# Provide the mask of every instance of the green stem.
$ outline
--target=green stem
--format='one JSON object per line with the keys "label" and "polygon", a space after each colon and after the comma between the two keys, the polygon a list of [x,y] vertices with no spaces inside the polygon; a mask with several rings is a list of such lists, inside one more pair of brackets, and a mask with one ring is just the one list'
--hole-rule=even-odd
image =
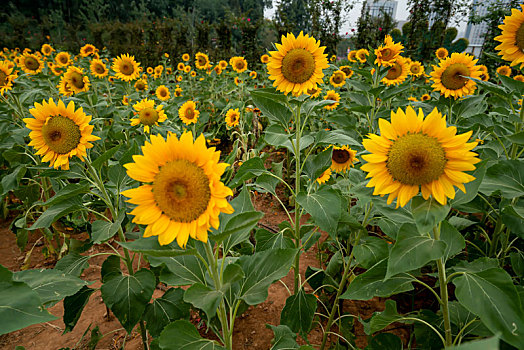
{"label": "green stem", "polygon": [[[524,122],[524,108],[522,105],[520,111],[519,117],[520,115],[520,122],[517,123],[516,128],[516,133],[518,133],[521,129]],[[513,143],[511,148],[510,155],[511,159],[516,159],[517,155],[518,145],[515,143]]]}
{"label": "green stem", "polygon": [[504,225],[502,221],[501,215],[500,214],[497,220],[492,239],[492,243],[490,247],[489,253],[489,257],[494,256],[497,248],[501,233],[504,227]]}
{"label": "green stem", "polygon": [[294,267],[294,292],[295,296],[299,291],[300,281],[300,275],[299,271],[301,242],[300,231],[300,223],[301,213],[300,206],[296,200],[296,198],[300,191],[300,175],[301,167],[300,150],[301,126],[301,105],[299,105],[295,113],[296,142],[295,143],[295,194],[294,198],[295,212],[295,244],[297,251],[295,258]]}
{"label": "green stem", "polygon": [[[440,295],[441,307],[444,321],[445,337],[445,347],[448,347],[452,345],[452,339],[451,326],[449,312],[448,298],[447,283],[445,266],[443,258],[439,258],[437,261],[438,274],[439,278]],[[440,225],[433,227],[434,237],[435,241],[440,239]]]}

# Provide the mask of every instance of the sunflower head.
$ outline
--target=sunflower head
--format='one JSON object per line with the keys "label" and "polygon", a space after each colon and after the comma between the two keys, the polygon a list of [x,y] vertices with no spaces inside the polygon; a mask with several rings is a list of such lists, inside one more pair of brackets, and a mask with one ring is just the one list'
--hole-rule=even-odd
{"label": "sunflower head", "polygon": [[71,90],[75,93],[85,92],[89,90],[90,84],[89,78],[83,73],[83,69],[74,66],[70,66],[64,75],[64,80],[68,85]]}
{"label": "sunflower head", "polygon": [[520,82],[524,82],[524,75],[518,74],[520,75],[516,75],[514,78],[514,80],[516,80]]}
{"label": "sunflower head", "polygon": [[524,5],[520,3],[521,10],[515,9],[511,9],[511,15],[505,17],[503,24],[498,27],[502,30],[501,34],[493,39],[502,43],[494,48],[500,51],[499,54],[505,60],[511,62],[510,65],[513,66],[520,64],[522,69],[524,65]]}
{"label": "sunflower head", "polygon": [[448,57],[448,50],[445,48],[442,47],[438,49],[435,52],[436,57],[440,60],[444,59]]}
{"label": "sunflower head", "polygon": [[13,74],[13,69],[7,61],[0,61],[0,94],[4,95],[4,91],[11,90],[13,85],[12,83],[16,77],[16,74]]}
{"label": "sunflower head", "polygon": [[236,56],[230,59],[229,63],[235,72],[236,71],[237,73],[241,73],[247,70],[247,62],[244,57],[240,57]]}
{"label": "sunflower head", "polygon": [[123,54],[118,57],[113,59],[112,68],[117,78],[127,82],[137,79],[141,73],[139,68],[140,64],[135,61],[134,56],[130,56],[129,54]]}
{"label": "sunflower head", "polygon": [[356,151],[346,146],[337,147],[339,146],[333,146],[332,157],[332,163],[330,169],[336,172],[344,172],[348,170],[352,167],[354,163],[358,161],[356,157]]}
{"label": "sunflower head", "polygon": [[511,76],[511,68],[509,66],[505,65],[498,67],[496,71],[499,75],[503,75],[508,77]]}
{"label": "sunflower head", "polygon": [[83,57],[87,57],[94,54],[96,51],[96,47],[90,44],[85,44],[80,50],[80,55]]}
{"label": "sunflower head", "polygon": [[327,168],[316,180],[316,181],[318,184],[322,184],[326,182],[331,178],[332,172],[331,168]]}
{"label": "sunflower head", "polygon": [[184,124],[189,125],[197,122],[199,115],[200,112],[196,109],[196,103],[193,101],[187,101],[179,108],[178,113],[180,118]]}
{"label": "sunflower head", "polygon": [[431,96],[428,94],[423,94],[421,98],[421,101],[427,101],[431,99]]}
{"label": "sunflower head", "polygon": [[104,62],[99,59],[93,59],[90,64],[90,68],[91,74],[97,78],[103,78],[107,76],[109,72]]}
{"label": "sunflower head", "polygon": [[67,52],[59,52],[55,57],[55,63],[60,67],[67,67],[71,62],[71,57],[69,53]]}
{"label": "sunflower head", "polygon": [[380,81],[389,86],[394,85],[398,85],[405,81],[408,75],[409,71],[409,66],[405,59],[401,56],[398,56],[396,60],[391,65],[386,76]]}
{"label": "sunflower head", "polygon": [[420,62],[416,61],[412,62],[411,62],[409,66],[409,73],[414,76],[418,77],[424,75],[424,68]]}
{"label": "sunflower head", "polygon": [[137,111],[137,118],[131,119],[131,125],[134,126],[140,124],[144,126],[144,131],[149,134],[150,128],[154,125],[158,126],[160,122],[164,122],[167,118],[162,105],[155,106],[155,101],[148,99],[144,99],[132,106]]}
{"label": "sunflower head", "polygon": [[182,71],[184,70],[185,64],[183,62],[179,62],[177,65],[177,70]]}
{"label": "sunflower head", "polygon": [[162,101],[166,101],[169,100],[170,96],[170,92],[168,88],[166,86],[162,85],[161,85],[156,89],[155,93],[157,97],[158,98]]}
{"label": "sunflower head", "polygon": [[228,127],[234,127],[238,125],[240,120],[240,113],[238,108],[234,109],[229,109],[226,114],[225,120]]}
{"label": "sunflower head", "polygon": [[306,94],[310,95],[310,98],[315,98],[319,96],[322,90],[318,85],[317,87],[311,88],[313,89],[308,89],[306,92]]}
{"label": "sunflower head", "polygon": [[233,192],[219,180],[229,164],[219,163],[220,153],[213,148],[207,148],[205,139],[201,134],[194,142],[192,133],[188,132],[181,135],[179,140],[175,134],[169,134],[166,139],[159,135],[151,135],[151,142],[146,142],[142,149],[143,155],[137,155],[133,157],[134,162],[124,165],[130,177],[145,184],[139,187],[121,193],[130,199],[127,201],[138,206],[130,213],[134,216],[133,223],[147,225],[144,233],[144,237],[157,236],[161,246],[176,240],[180,247],[184,247],[190,237],[207,243],[208,231],[211,227],[219,229],[219,213],[232,213],[233,209],[226,199]]}
{"label": "sunflower head", "polygon": [[271,56],[267,67],[270,80],[274,80],[273,86],[286,94],[291,93],[296,96],[302,95],[305,91],[314,87],[318,84],[323,82],[323,69],[328,68],[327,55],[324,53],[325,47],[320,47],[320,42],[309,36],[305,35],[301,32],[296,38],[291,32],[286,36],[282,36],[282,44],[276,44],[277,51],[270,51]]}
{"label": "sunflower head", "polygon": [[467,77],[479,79],[481,74],[481,73],[476,65],[477,60],[474,60],[473,56],[467,54],[453,53],[451,56],[440,62],[439,66],[433,66],[433,72],[430,73],[433,83],[432,87],[446,97],[453,96],[455,99],[467,95],[472,94],[476,88],[476,83]]}
{"label": "sunflower head", "polygon": [[86,115],[81,108],[76,109],[73,100],[66,106],[60,99],[56,105],[52,98],[47,101],[43,100],[42,104],[36,103],[30,112],[34,118],[27,118],[23,119],[26,125],[31,131],[29,135],[31,139],[29,146],[33,146],[37,150],[36,155],[43,155],[42,162],[50,162],[50,167],[59,168],[65,170],[69,169],[69,159],[76,155],[82,160],[87,156],[86,149],[94,147],[90,142],[99,140],[99,137],[92,135],[93,126],[89,124],[91,117]]}
{"label": "sunflower head", "polygon": [[347,57],[350,62],[357,62],[356,56],[357,52],[357,50],[353,50],[348,53]]}
{"label": "sunflower head", "polygon": [[136,91],[140,92],[143,91],[147,91],[148,87],[148,85],[147,80],[142,79],[138,79],[135,83],[134,86],[136,90]]}
{"label": "sunflower head", "polygon": [[387,67],[391,66],[395,63],[397,58],[403,50],[404,46],[400,43],[395,43],[390,35],[386,35],[384,40],[384,44],[380,46],[375,51],[376,58],[374,63],[383,66]]}
{"label": "sunflower head", "polygon": [[269,59],[270,59],[269,55],[265,54],[263,54],[260,59],[262,63],[266,64],[269,63]]}
{"label": "sunflower head", "polygon": [[182,60],[186,62],[189,61],[190,57],[191,56],[187,53],[184,53],[182,56]]}
{"label": "sunflower head", "polygon": [[175,97],[181,97],[182,95],[183,89],[179,87],[176,87],[174,93]]}
{"label": "sunflower head", "polygon": [[41,52],[46,56],[49,56],[54,50],[52,46],[48,44],[43,44],[41,48]]}
{"label": "sunflower head", "polygon": [[195,56],[195,64],[196,68],[202,70],[207,69],[210,63],[208,56],[209,55],[203,54],[205,53],[198,52]]}
{"label": "sunflower head", "polygon": [[465,192],[464,184],[473,180],[472,176],[463,172],[474,170],[474,165],[480,161],[472,150],[478,142],[467,143],[472,133],[456,135],[456,127],[447,127],[445,117],[435,109],[425,118],[421,108],[417,114],[412,107],[407,107],[405,112],[399,108],[397,112],[391,112],[391,122],[379,118],[379,124],[381,135],[370,134],[363,142],[365,149],[371,153],[361,157],[368,162],[360,168],[368,173],[367,178],[372,178],[366,187],[375,187],[374,194],[384,195],[389,194],[388,204],[397,198],[397,206],[405,206],[409,200],[421,191],[426,200],[431,196],[444,206],[449,198],[453,199],[455,195],[454,185]]}
{"label": "sunflower head", "polygon": [[44,64],[40,57],[36,54],[24,53],[21,57],[20,61],[20,65],[22,69],[25,73],[33,75],[41,72],[44,66]]}
{"label": "sunflower head", "polygon": [[366,49],[359,49],[356,53],[356,59],[361,63],[365,63],[367,59],[368,54],[369,56],[369,51]]}
{"label": "sunflower head", "polygon": [[330,80],[330,84],[335,87],[340,87],[344,85],[345,83],[346,78],[346,74],[341,70],[337,70],[331,75]]}
{"label": "sunflower head", "polygon": [[333,90],[328,90],[325,96],[324,95],[324,100],[330,100],[337,101],[330,104],[323,107],[328,110],[332,110],[336,108],[339,104],[340,99],[340,95]]}
{"label": "sunflower head", "polygon": [[351,78],[353,76],[354,72],[351,68],[350,66],[340,66],[339,69],[345,73],[347,79]]}

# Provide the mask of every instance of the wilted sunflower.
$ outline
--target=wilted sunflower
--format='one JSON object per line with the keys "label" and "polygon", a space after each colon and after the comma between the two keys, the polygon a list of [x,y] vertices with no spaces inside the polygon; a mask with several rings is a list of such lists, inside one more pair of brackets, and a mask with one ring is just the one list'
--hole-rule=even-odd
{"label": "wilted sunflower", "polygon": [[367,59],[368,54],[369,56],[369,51],[366,49],[359,49],[356,53],[356,59],[361,63],[365,63]]}
{"label": "wilted sunflower", "polygon": [[182,62],[181,62],[177,64],[177,70],[182,71],[184,70],[185,64]]}
{"label": "wilted sunflower", "polygon": [[119,79],[128,82],[137,79],[140,75],[140,71],[139,67],[140,63],[135,62],[134,56],[130,56],[129,54],[122,54],[118,57],[113,59],[112,69],[115,71],[115,76]]}
{"label": "wilted sunflower", "polygon": [[89,78],[83,73],[83,69],[74,66],[70,66],[67,70],[64,75],[64,79],[72,91],[76,94],[76,93],[85,92],[89,90],[90,84]]}
{"label": "wilted sunflower", "polygon": [[249,75],[252,79],[256,79],[257,77],[257,72],[255,71],[251,71],[249,74]]}
{"label": "wilted sunflower", "polygon": [[444,59],[448,57],[448,50],[442,47],[438,49],[435,52],[436,57],[441,60]]}
{"label": "wilted sunflower", "polygon": [[229,63],[235,72],[236,71],[237,73],[241,73],[247,70],[247,62],[244,57],[234,56],[236,57],[232,57],[229,61]]}
{"label": "wilted sunflower", "polygon": [[282,44],[276,44],[277,51],[270,51],[270,61],[267,65],[270,80],[274,80],[273,86],[286,94],[291,93],[296,96],[302,95],[306,90],[314,88],[317,84],[322,83],[324,75],[323,70],[328,67],[327,56],[324,52],[325,47],[320,47],[320,42],[307,35],[304,35],[302,31],[296,38],[291,32],[287,36],[282,36]]}
{"label": "wilted sunflower", "polygon": [[142,79],[138,79],[135,83],[134,86],[136,90],[136,91],[141,92],[141,91],[145,91],[148,89],[148,85],[147,80]]}
{"label": "wilted sunflower", "polygon": [[195,55],[195,65],[197,69],[201,69],[202,70],[207,69],[210,63],[209,60],[208,55],[207,55],[203,53],[199,52]]}
{"label": "wilted sunflower", "polygon": [[409,66],[409,73],[414,76],[417,77],[424,75],[424,68],[420,62],[416,61],[413,61]]}
{"label": "wilted sunflower", "polygon": [[270,59],[269,55],[265,54],[263,54],[260,59],[262,63],[266,64],[269,63],[269,59]]}
{"label": "wilted sunflower", "polygon": [[187,62],[188,61],[190,60],[190,55],[188,53],[184,53],[182,56],[182,60]]}
{"label": "wilted sunflower", "polygon": [[339,69],[345,73],[347,79],[351,78],[353,76],[354,72],[351,68],[352,67],[348,66],[344,65],[346,66],[340,66]]}
{"label": "wilted sunflower", "polygon": [[28,53],[24,53],[20,58],[20,66],[25,73],[33,75],[37,74],[41,72],[44,66],[44,64],[40,57],[37,55]]}
{"label": "wilted sunflower", "polygon": [[132,106],[138,112],[138,118],[131,119],[131,125],[134,126],[140,124],[142,124],[146,133],[150,133],[150,128],[154,125],[158,126],[158,123],[163,122],[167,119],[167,117],[163,109],[163,105],[159,105],[155,107],[155,101],[148,99],[144,99],[138,102]]}
{"label": "wilted sunflower", "polygon": [[60,79],[59,83],[57,86],[58,90],[59,88],[59,93],[65,96],[73,96],[74,92],[73,91],[70,87],[69,83],[65,80],[64,76],[63,75]]}
{"label": "wilted sunflower", "polygon": [[354,163],[358,161],[356,157],[356,151],[351,149],[347,146],[337,147],[339,146],[332,146],[333,148],[332,155],[332,159],[331,170],[337,172],[344,172],[352,167]]}
{"label": "wilted sunflower", "polygon": [[67,52],[59,52],[55,57],[54,59],[56,63],[59,67],[67,67],[71,62],[71,57],[69,53]]}
{"label": "wilted sunflower", "polygon": [[103,78],[107,76],[109,72],[105,64],[102,60],[98,59],[93,59],[90,64],[90,68],[91,74],[97,78]]}
{"label": "wilted sunflower", "polygon": [[229,109],[226,114],[225,120],[227,124],[228,127],[234,127],[238,125],[239,123],[240,117],[240,113],[238,108],[234,109]]}
{"label": "wilted sunflower", "polygon": [[346,76],[344,72],[341,70],[336,70],[331,76],[329,80],[331,85],[335,87],[340,87],[344,85],[346,80]]}
{"label": "wilted sunflower", "polygon": [[455,99],[467,95],[472,94],[476,88],[476,83],[467,77],[479,79],[481,74],[477,66],[475,65],[478,60],[475,60],[472,55],[457,53],[453,53],[450,57],[440,61],[439,66],[433,66],[433,72],[430,73],[433,84],[434,91],[438,91],[446,97],[453,96]]}
{"label": "wilted sunflower", "polygon": [[83,57],[87,57],[95,53],[96,51],[96,47],[91,44],[85,44],[80,50],[80,55]]}
{"label": "wilted sunflower", "polygon": [[207,148],[205,138],[201,134],[194,142],[192,132],[186,132],[178,139],[175,134],[169,134],[166,139],[159,135],[153,135],[150,142],[146,142],[142,149],[143,155],[137,155],[133,157],[134,162],[124,165],[130,177],[145,184],[137,188],[123,191],[123,195],[129,198],[128,202],[138,205],[130,214],[134,215],[133,223],[147,225],[143,237],[157,236],[161,245],[169,244],[176,239],[179,246],[184,248],[190,237],[207,243],[209,227],[219,229],[219,213],[231,214],[234,210],[225,198],[232,195],[232,191],[219,180],[228,164],[219,162],[220,153],[213,148]]}
{"label": "wilted sunflower", "polygon": [[165,101],[169,100],[170,96],[170,92],[168,88],[166,87],[167,86],[161,85],[156,89],[155,93],[158,99],[162,100],[160,101]]}
{"label": "wilted sunflower", "polygon": [[387,67],[394,65],[397,58],[403,50],[404,46],[400,43],[395,43],[390,35],[386,35],[384,41],[384,45],[379,46],[375,51],[376,58],[374,62],[375,63],[382,66]]}
{"label": "wilted sunflower", "polygon": [[83,161],[87,154],[86,149],[94,147],[90,142],[101,139],[99,137],[92,135],[93,126],[88,124],[91,120],[91,116],[86,115],[81,107],[75,110],[74,102],[72,101],[66,106],[60,99],[56,105],[52,98],[47,101],[43,100],[42,104],[35,103],[33,108],[29,110],[34,118],[23,118],[27,128],[32,130],[28,136],[32,139],[28,146],[32,146],[37,150],[36,155],[43,155],[42,162],[50,162],[50,167],[59,168],[65,170],[69,170],[69,159],[76,155]]}
{"label": "wilted sunflower", "polygon": [[306,94],[310,95],[310,98],[315,98],[319,96],[322,90],[319,86],[318,86],[311,89],[306,90]]}
{"label": "wilted sunflower", "polygon": [[324,100],[332,100],[337,102],[324,106],[324,108],[328,110],[332,110],[336,108],[339,104],[338,102],[340,101],[340,95],[333,90],[328,90],[325,96],[324,95]]}
{"label": "wilted sunflower", "polygon": [[507,76],[507,77],[511,76],[511,68],[509,66],[505,65],[498,67],[496,70],[497,73],[501,75]]}
{"label": "wilted sunflower", "polygon": [[52,46],[48,44],[43,44],[41,48],[41,52],[46,56],[49,56],[54,50]]}
{"label": "wilted sunflower", "polygon": [[0,94],[4,95],[4,91],[11,90],[13,85],[12,83],[16,77],[16,76],[13,72],[13,67],[10,67],[10,66],[7,61],[0,61]]}
{"label": "wilted sunflower", "polygon": [[187,101],[179,108],[178,113],[180,118],[183,122],[184,124],[189,125],[197,122],[199,115],[200,112],[196,109],[196,105],[194,101]]}
{"label": "wilted sunflower", "polygon": [[328,181],[330,178],[332,174],[332,172],[331,168],[327,168],[316,180],[316,181],[318,184],[322,184]]}
{"label": "wilted sunflower", "polygon": [[391,122],[379,118],[380,136],[371,134],[363,141],[363,145],[371,154],[361,156],[367,163],[360,168],[369,173],[367,177],[371,179],[366,187],[375,187],[374,195],[389,195],[387,202],[389,204],[397,197],[397,206],[405,206],[421,189],[424,199],[428,199],[430,195],[443,205],[447,204],[447,198],[453,199],[455,195],[454,185],[465,192],[464,183],[472,181],[474,177],[463,172],[474,170],[474,165],[480,161],[472,150],[476,146],[477,142],[466,143],[472,135],[472,131],[457,136],[455,127],[447,127],[445,117],[435,108],[426,118],[420,108],[418,115],[412,107],[407,107],[406,112],[399,108],[397,112],[391,112]]}
{"label": "wilted sunflower", "polygon": [[356,56],[357,52],[357,50],[353,50],[348,53],[347,57],[350,62],[357,62]]}
{"label": "wilted sunflower", "polygon": [[408,75],[409,71],[409,67],[407,62],[402,56],[398,56],[394,63],[390,67],[387,74],[381,81],[383,83],[387,85],[387,86],[396,85],[400,84],[405,81]]}
{"label": "wilted sunflower", "polygon": [[498,27],[502,30],[501,35],[494,38],[494,39],[502,43],[494,48],[500,51],[499,54],[503,59],[511,62],[510,65],[513,66],[521,64],[521,69],[524,65],[524,5],[520,3],[521,11],[514,9],[511,10],[511,15],[505,17],[503,24]]}

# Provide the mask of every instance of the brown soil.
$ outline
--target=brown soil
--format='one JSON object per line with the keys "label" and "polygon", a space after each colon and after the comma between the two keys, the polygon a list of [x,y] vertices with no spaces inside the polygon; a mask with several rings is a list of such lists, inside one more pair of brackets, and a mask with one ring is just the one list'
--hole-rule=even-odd
{"label": "brown soil", "polygon": [[[98,290],[91,297],[73,331],[63,335],[64,325],[61,318],[63,314],[63,306],[60,302],[48,310],[59,319],[54,321],[35,325],[4,335],[0,337],[0,349],[14,349],[16,345],[23,346],[27,349],[59,349],[65,347],[87,350],[92,328],[99,327],[100,333],[105,335],[98,344],[97,349],[120,349],[125,343],[125,349],[143,349],[140,336],[136,328],[128,337],[112,313],[108,313]],[[260,305],[250,307],[236,319],[233,343],[235,350],[252,349],[270,349],[273,333],[265,324],[279,325],[281,311],[289,294],[288,289],[293,292],[293,270],[286,277],[270,286],[268,299]],[[42,252],[43,246],[36,243],[37,239],[36,234],[31,236],[25,252],[21,253],[16,244],[16,237],[9,229],[9,222],[0,222],[0,263],[12,271],[21,271],[28,250],[35,244],[30,261],[27,265],[30,268],[52,268],[55,262],[44,258]],[[279,204],[267,195],[257,194],[254,201],[256,209],[263,211],[267,214],[260,222],[266,228],[278,229],[278,224],[288,219],[285,212],[279,208]],[[367,319],[375,312],[384,310],[384,299],[376,298],[369,301],[359,302],[345,300],[343,306],[345,312]],[[97,281],[90,287],[95,288],[100,287],[100,269],[105,256],[98,256],[89,261],[90,265],[81,276],[84,280]],[[320,267],[317,244],[308,251],[302,254],[300,262],[300,271],[302,279],[308,266]],[[356,346],[363,349],[367,344],[367,338],[360,323],[355,321]],[[308,341],[317,349],[322,339],[322,329],[318,326],[308,334]],[[407,344],[409,337],[409,330],[395,324],[388,327]],[[111,250],[107,247],[96,246],[87,253],[91,254]],[[162,296],[164,288],[160,286],[155,290],[154,297]],[[324,241],[328,237],[324,233],[319,241]],[[298,337],[299,344],[307,344],[304,340]],[[306,292],[312,292],[311,288],[306,283]],[[337,341],[334,336],[329,341]],[[327,314],[325,310],[320,311]]]}

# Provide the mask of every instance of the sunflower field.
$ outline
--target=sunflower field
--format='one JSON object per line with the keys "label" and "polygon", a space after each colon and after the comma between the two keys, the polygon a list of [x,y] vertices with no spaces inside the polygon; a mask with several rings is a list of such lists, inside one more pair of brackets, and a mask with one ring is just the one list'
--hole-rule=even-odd
{"label": "sunflower field", "polygon": [[4,49],[0,54],[0,151],[2,238],[0,273],[0,347],[8,349],[275,349],[386,349],[524,349],[524,109],[521,105],[524,93],[524,7],[504,19],[497,42],[499,69],[490,71],[469,54],[437,49],[430,63],[417,62],[404,55],[404,46],[387,35],[379,47],[355,48],[342,60],[328,56],[322,42],[307,34],[287,34],[255,63],[237,55],[212,63],[206,53],[163,55],[159,65],[145,68],[130,52],[112,57],[107,51],[86,43],[77,55],[44,43],[40,51]]}

